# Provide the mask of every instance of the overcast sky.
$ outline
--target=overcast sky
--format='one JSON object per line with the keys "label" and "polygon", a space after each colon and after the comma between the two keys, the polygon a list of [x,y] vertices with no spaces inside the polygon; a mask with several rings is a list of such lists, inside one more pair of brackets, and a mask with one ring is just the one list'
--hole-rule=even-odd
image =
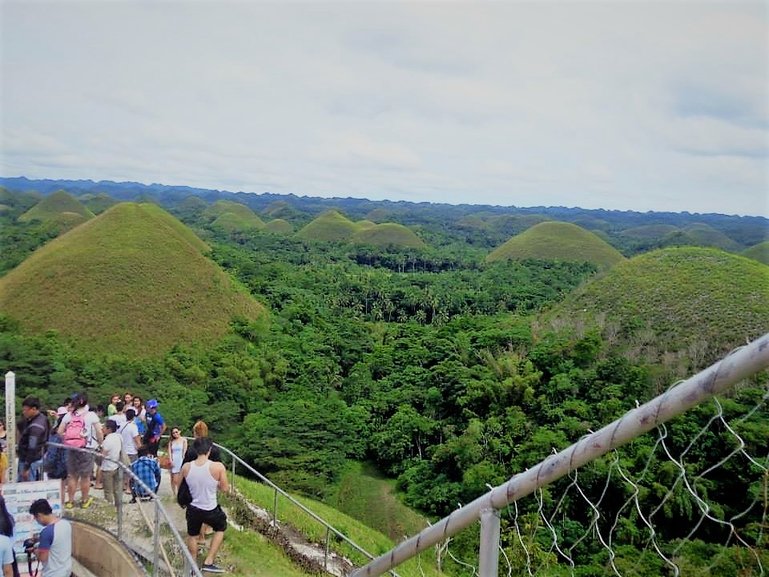
{"label": "overcast sky", "polygon": [[555,205],[615,209],[704,212],[769,216],[769,3],[764,1],[532,2],[277,2],[102,1],[2,2],[2,130],[0,176],[128,180],[231,190],[418,201],[526,206]]}

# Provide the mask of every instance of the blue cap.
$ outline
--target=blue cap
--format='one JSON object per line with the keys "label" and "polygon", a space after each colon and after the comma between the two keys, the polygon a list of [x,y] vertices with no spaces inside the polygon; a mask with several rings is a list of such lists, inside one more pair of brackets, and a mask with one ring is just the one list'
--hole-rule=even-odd
{"label": "blue cap", "polygon": [[146,406],[148,409],[157,408],[158,404],[158,401],[154,399],[151,399],[147,401]]}

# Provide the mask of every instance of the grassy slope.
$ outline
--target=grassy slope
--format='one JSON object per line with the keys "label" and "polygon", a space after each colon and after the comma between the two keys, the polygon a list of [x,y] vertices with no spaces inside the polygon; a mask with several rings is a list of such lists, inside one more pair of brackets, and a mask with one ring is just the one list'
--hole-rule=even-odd
{"label": "grassy slope", "polygon": [[653,224],[651,225],[644,225],[630,228],[623,230],[620,234],[626,237],[641,239],[647,239],[651,240],[661,238],[667,235],[675,232],[679,230],[677,226],[666,224]]}
{"label": "grassy slope", "polygon": [[408,228],[402,225],[394,223],[385,223],[371,226],[366,225],[353,236],[352,241],[356,243],[378,246],[396,246],[414,248],[424,248],[425,244],[415,233]]}
{"label": "grassy slope", "polygon": [[297,236],[306,240],[331,241],[345,241],[350,239],[358,230],[357,225],[335,210],[329,210],[320,215],[297,232]]}
{"label": "grassy slope", "polygon": [[742,255],[753,260],[755,260],[764,264],[769,265],[769,241],[765,241],[749,248],[742,252]]}
{"label": "grassy slope", "polygon": [[648,325],[654,332],[653,343],[659,350],[684,350],[692,344],[704,342],[711,356],[719,356],[745,342],[746,338],[754,338],[769,330],[769,266],[716,249],[683,247],[663,249],[641,255],[618,265],[605,275],[592,281],[572,295],[553,312],[568,325],[582,317],[593,318],[604,315],[608,321],[618,322],[624,331]]}
{"label": "grassy slope", "polygon": [[398,499],[394,489],[394,481],[385,478],[369,465],[357,462],[351,462],[343,473],[328,502],[341,512],[361,521],[366,525],[375,529],[396,541],[400,541],[406,536],[413,536],[428,526],[427,520],[406,506]]}
{"label": "grassy slope", "polygon": [[124,203],[112,208],[39,249],[19,266],[0,280],[0,310],[21,321],[24,330],[37,333],[52,329],[93,350],[148,356],[161,354],[175,343],[212,342],[228,332],[231,316],[240,314],[253,319],[264,311],[261,305],[233,284],[232,280],[203,254],[207,246],[185,226],[155,205]]}
{"label": "grassy slope", "polygon": [[[386,536],[330,506],[302,497],[297,497],[299,501],[316,514],[371,554],[376,556],[386,553],[396,544]],[[282,497],[278,497],[278,520],[283,524],[288,524],[297,529],[308,539],[317,543],[325,543],[326,528]],[[274,510],[274,491],[265,485],[238,477],[235,482],[237,488],[253,503],[269,511]],[[434,553],[430,551],[422,554],[420,559],[413,559],[399,567],[396,572],[403,577],[426,577],[439,575],[434,564]],[[332,538],[331,547],[353,561],[357,565],[363,565],[366,561],[363,556],[341,540]]]}
{"label": "grassy slope", "polygon": [[267,222],[262,230],[269,233],[276,234],[289,234],[293,233],[293,227],[288,221],[278,218]]}
{"label": "grassy slope", "polygon": [[662,246],[682,246],[687,245],[691,246],[712,247],[734,252],[740,250],[740,245],[736,242],[721,232],[706,224],[699,223],[688,226],[679,231],[673,232],[665,236],[662,240]]}
{"label": "grassy slope", "polygon": [[243,231],[260,229],[264,227],[263,221],[253,213],[248,217],[238,213],[228,212],[224,212],[213,221],[212,226],[222,229],[229,232]]}
{"label": "grassy slope", "polygon": [[533,258],[566,261],[588,261],[601,268],[608,268],[625,259],[618,251],[596,235],[573,224],[560,222],[543,222],[510,239],[487,256],[487,262],[503,260]]}
{"label": "grassy slope", "polygon": [[94,217],[94,214],[76,199],[65,191],[57,191],[43,199],[29,210],[19,217],[19,221],[24,222],[28,222],[34,220],[46,221],[55,219],[63,213],[73,213],[81,216],[83,221]]}

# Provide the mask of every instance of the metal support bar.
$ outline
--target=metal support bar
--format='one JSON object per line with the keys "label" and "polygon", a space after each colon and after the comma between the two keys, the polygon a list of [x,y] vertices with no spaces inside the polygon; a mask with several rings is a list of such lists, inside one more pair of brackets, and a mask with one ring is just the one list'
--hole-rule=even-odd
{"label": "metal support bar", "polygon": [[324,569],[328,570],[328,561],[330,545],[330,540],[331,532],[329,528],[327,528],[326,533],[325,541],[324,558]]}
{"label": "metal support bar", "polygon": [[277,520],[277,514],[278,496],[278,492],[276,489],[274,492],[273,513],[273,522],[274,526],[277,526],[278,521]]}
{"label": "metal support bar", "polygon": [[743,380],[769,367],[769,334],[765,334],[751,343],[737,350],[719,362],[672,388],[662,395],[627,413],[617,420],[531,468],[515,476],[416,535],[352,573],[352,577],[373,577],[381,574],[464,529],[479,519],[481,511],[491,508],[500,509],[559,479],[574,470],[666,422]]}
{"label": "metal support bar", "polygon": [[159,497],[155,496],[153,500],[155,517],[153,541],[153,575],[156,577],[159,575],[159,565],[160,543],[160,520]]}
{"label": "metal support bar", "polygon": [[481,528],[480,539],[479,562],[479,577],[497,577],[498,573],[500,531],[500,515],[497,509],[488,508],[481,511],[480,518]]}

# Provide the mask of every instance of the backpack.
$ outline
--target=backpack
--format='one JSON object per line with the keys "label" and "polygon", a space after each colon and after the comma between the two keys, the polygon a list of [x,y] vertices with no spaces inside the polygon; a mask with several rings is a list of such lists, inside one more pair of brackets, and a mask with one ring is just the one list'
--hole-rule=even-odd
{"label": "backpack", "polygon": [[[43,468],[49,478],[57,479],[61,479],[65,478],[67,473],[66,468],[66,462],[67,458],[65,449],[58,447],[48,446],[44,459]],[[55,443],[62,443],[61,437],[53,431],[49,437],[49,441]]]}
{"label": "backpack", "polygon": [[74,410],[70,415],[70,420],[66,426],[63,439],[63,444],[74,447],[82,448],[86,446],[88,434],[87,434],[85,421],[86,413],[79,414]]}

